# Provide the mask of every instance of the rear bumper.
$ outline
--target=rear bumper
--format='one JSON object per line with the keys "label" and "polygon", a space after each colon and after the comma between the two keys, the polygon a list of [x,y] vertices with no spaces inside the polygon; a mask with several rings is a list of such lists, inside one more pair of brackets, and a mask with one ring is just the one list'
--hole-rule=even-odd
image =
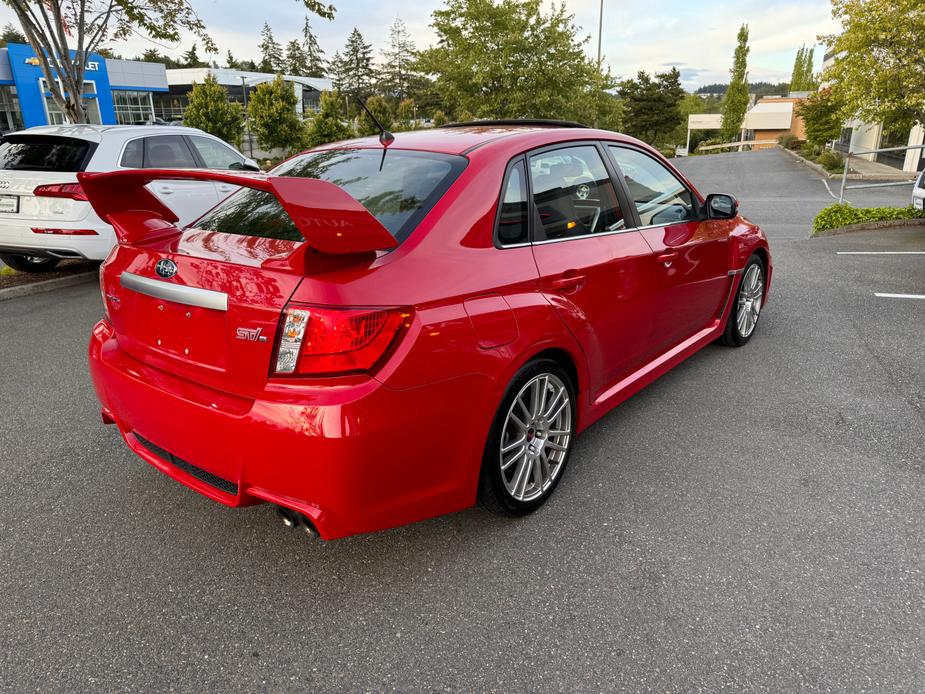
{"label": "rear bumper", "polygon": [[228,507],[270,502],[301,512],[310,518],[323,538],[329,539],[387,528],[458,510],[474,504],[482,451],[494,408],[485,404],[492,398],[493,382],[482,376],[466,376],[407,390],[391,390],[372,378],[342,386],[303,386],[281,391],[268,388],[258,399],[248,399],[209,389],[146,365],[123,352],[105,320],[94,328],[89,347],[90,372],[106,418],[112,418],[132,451],[175,480]]}
{"label": "rear bumper", "polygon": [[[11,223],[0,219],[0,253],[21,254],[65,258],[81,258],[91,260],[104,260],[115,243],[113,228],[103,223],[91,214],[89,218],[74,222],[57,222],[53,220],[25,220],[21,223]],[[54,234],[37,234],[32,231],[32,227],[71,229],[93,229],[98,235],[73,236]]]}

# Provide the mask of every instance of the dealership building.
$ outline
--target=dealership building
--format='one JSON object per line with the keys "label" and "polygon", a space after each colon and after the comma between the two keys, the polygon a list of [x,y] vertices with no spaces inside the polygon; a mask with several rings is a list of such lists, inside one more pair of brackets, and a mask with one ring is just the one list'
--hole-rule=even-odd
{"label": "dealership building", "polygon": [[[215,68],[196,68],[167,70],[163,64],[107,58],[93,52],[86,61],[84,96],[89,122],[100,124],[137,124],[150,122],[157,118],[169,121],[182,118],[193,82],[202,82],[210,72],[227,89],[230,100],[245,102],[254,87],[276,77],[270,74]],[[34,126],[65,123],[64,115],[54,102],[34,50],[28,45],[11,43],[0,51],[0,133]],[[321,92],[331,88],[330,80],[284,75],[284,79],[292,85],[297,97],[297,110],[301,113],[317,110]]]}

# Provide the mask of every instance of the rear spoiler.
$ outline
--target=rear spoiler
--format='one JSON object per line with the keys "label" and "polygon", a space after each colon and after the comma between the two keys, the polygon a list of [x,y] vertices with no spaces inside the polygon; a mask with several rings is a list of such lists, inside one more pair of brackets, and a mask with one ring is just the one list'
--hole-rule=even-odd
{"label": "rear spoiler", "polygon": [[243,173],[188,169],[131,169],[101,173],[78,172],[77,177],[92,207],[101,218],[113,226],[120,242],[129,245],[153,240],[180,232],[175,225],[179,218],[145,185],[157,180],[180,180],[213,181],[264,191],[277,198],[309,246],[321,253],[342,255],[393,249],[398,242],[369,211],[339,186],[318,179],[272,176],[260,173]]}

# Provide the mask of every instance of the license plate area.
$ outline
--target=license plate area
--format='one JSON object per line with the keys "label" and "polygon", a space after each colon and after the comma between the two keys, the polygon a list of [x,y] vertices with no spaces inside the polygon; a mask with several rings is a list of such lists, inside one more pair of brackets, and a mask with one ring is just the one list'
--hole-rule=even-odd
{"label": "license plate area", "polygon": [[138,296],[138,305],[135,313],[138,329],[134,332],[151,349],[165,356],[185,362],[222,370],[226,368],[225,312],[179,304],[173,302]]}
{"label": "license plate area", "polygon": [[20,196],[16,195],[2,194],[4,195],[0,195],[0,213],[7,214],[15,214],[19,213],[20,203]]}

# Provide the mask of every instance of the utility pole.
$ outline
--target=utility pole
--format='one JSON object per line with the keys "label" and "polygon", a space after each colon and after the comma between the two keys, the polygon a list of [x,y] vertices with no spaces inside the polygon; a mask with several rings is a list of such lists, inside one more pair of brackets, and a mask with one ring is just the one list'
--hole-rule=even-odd
{"label": "utility pole", "polygon": [[597,52],[597,63],[599,70],[601,65],[601,57],[602,35],[602,24],[603,14],[604,0],[600,0],[599,23],[598,39]]}

